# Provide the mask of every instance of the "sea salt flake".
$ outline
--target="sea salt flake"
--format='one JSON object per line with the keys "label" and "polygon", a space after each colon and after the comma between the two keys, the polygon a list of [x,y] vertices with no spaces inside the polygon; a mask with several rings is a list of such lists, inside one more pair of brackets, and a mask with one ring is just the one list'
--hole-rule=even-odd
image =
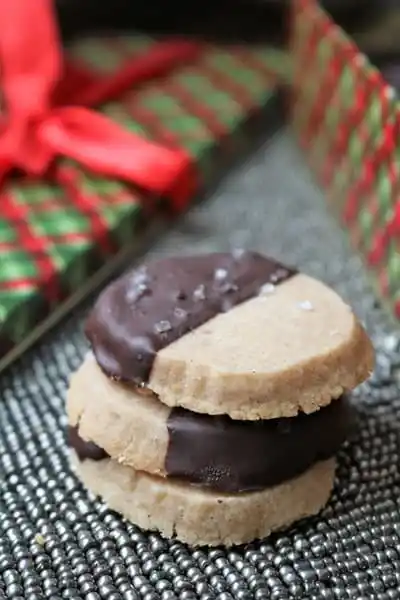
{"label": "sea salt flake", "polygon": [[145,267],[143,267],[134,272],[132,278],[133,282],[137,284],[139,283],[143,283],[147,281],[148,281],[148,277],[147,270]]}
{"label": "sea salt flake", "polygon": [[154,326],[155,332],[161,334],[166,333],[172,329],[171,323],[170,322],[166,320],[161,320],[163,321],[160,321]]}
{"label": "sea salt flake", "polygon": [[205,300],[206,297],[205,292],[205,286],[202,284],[201,284],[194,290],[193,295],[193,299],[196,301],[200,301]]}
{"label": "sea salt flake", "polygon": [[182,319],[186,317],[187,315],[187,311],[179,307],[176,307],[174,310],[174,316],[178,318],[178,319]]}
{"label": "sea salt flake", "polygon": [[270,278],[273,283],[277,283],[281,281],[283,279],[287,277],[288,273],[287,269],[283,268],[278,268],[271,276]]}
{"label": "sea salt flake", "polygon": [[228,294],[236,292],[238,290],[238,286],[236,284],[228,282],[224,283],[220,286],[220,291],[224,294]]}
{"label": "sea salt flake", "polygon": [[144,282],[140,282],[140,283],[135,282],[133,286],[128,291],[127,289],[126,297],[127,301],[133,303],[137,301],[146,294],[149,290],[147,286]]}
{"label": "sea salt flake", "polygon": [[245,255],[246,251],[244,249],[238,248],[236,248],[232,250],[232,255],[234,259],[239,260]]}
{"label": "sea salt flake", "polygon": [[260,288],[259,293],[261,295],[268,295],[274,293],[275,289],[275,285],[272,283],[266,283]]}
{"label": "sea salt flake", "polygon": [[314,307],[310,301],[306,300],[298,303],[298,307],[302,310],[307,311],[313,311],[314,309]]}
{"label": "sea salt flake", "polygon": [[218,268],[217,270],[216,268],[214,275],[214,279],[217,281],[224,281],[226,278],[228,274],[228,272],[226,269]]}

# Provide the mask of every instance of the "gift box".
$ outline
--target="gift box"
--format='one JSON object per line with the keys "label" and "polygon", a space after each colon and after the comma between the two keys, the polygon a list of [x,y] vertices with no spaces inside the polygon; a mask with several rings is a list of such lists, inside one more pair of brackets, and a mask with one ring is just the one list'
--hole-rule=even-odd
{"label": "gift box", "polygon": [[[21,52],[21,38],[0,37],[0,51],[5,67],[0,84],[9,101],[0,138],[0,173],[2,177],[0,225],[0,354],[3,366],[37,337],[39,332],[72,305],[143,236],[144,221],[158,222],[160,213],[179,214],[220,175],[234,157],[243,155],[256,130],[274,130],[279,122],[276,82],[287,79],[288,63],[286,54],[268,47],[220,46],[170,39],[159,40],[138,34],[79,39],[66,49],[62,58],[61,76],[54,85],[56,59],[50,59],[42,38],[47,35],[53,52],[58,42],[54,18],[48,9],[40,20],[41,26],[28,27]],[[13,18],[15,29],[27,26],[26,6],[34,10],[47,3],[25,3],[19,0],[12,4],[16,12],[0,7],[2,23]],[[41,98],[48,112],[39,118],[34,111]],[[34,104],[27,118],[27,104]],[[20,132],[22,119],[26,129]]]}
{"label": "gift box", "polygon": [[[357,46],[314,0],[294,0],[291,35],[292,81],[290,112],[294,132],[316,178],[324,190],[331,209],[348,233],[352,243],[363,258],[375,287],[392,314],[400,318],[400,261],[399,246],[400,224],[400,104],[398,94],[367,57]],[[393,3],[388,21],[399,24],[400,7]],[[383,37],[376,37],[376,43]]]}
{"label": "gift box", "polygon": [[[109,125],[135,137],[135,153],[123,153],[129,162],[105,164],[114,154],[107,139],[99,163],[88,158],[93,140],[82,140],[82,131],[72,131],[74,152],[70,155],[71,126],[61,142],[62,149],[47,170],[25,171],[17,177],[3,176],[0,234],[0,369],[75,303],[111,270],[143,238],[144,220],[156,223],[168,207],[178,214],[221,175],[231,160],[242,156],[254,142],[254,132],[273,131],[280,119],[280,89],[290,87],[292,126],[320,184],[326,188],[331,207],[348,230],[353,241],[372,270],[373,279],[392,310],[400,313],[396,292],[398,261],[393,243],[393,214],[397,185],[396,149],[397,105],[393,91],[378,72],[360,53],[357,47],[323,9],[313,0],[296,0],[294,6],[289,53],[266,45],[214,44],[170,38],[159,38],[137,33],[76,39],[64,50],[59,80],[52,90],[52,104],[57,110],[75,106],[88,110],[92,139],[98,123],[95,117],[105,116]],[[47,10],[53,46],[60,46],[53,13]],[[141,164],[145,140],[151,143],[144,153],[153,157],[145,178]],[[25,44],[35,48],[35,28],[31,27]],[[168,186],[161,176],[160,161],[167,164]],[[3,23],[10,18],[9,8],[0,8]],[[24,0],[17,0],[12,6],[24,6]],[[97,151],[105,139],[96,139]]]}

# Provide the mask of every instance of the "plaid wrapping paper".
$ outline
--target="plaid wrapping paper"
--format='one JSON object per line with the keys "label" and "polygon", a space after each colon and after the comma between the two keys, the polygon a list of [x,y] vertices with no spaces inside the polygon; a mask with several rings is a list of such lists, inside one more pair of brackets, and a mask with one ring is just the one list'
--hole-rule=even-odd
{"label": "plaid wrapping paper", "polygon": [[400,227],[400,105],[395,92],[350,39],[313,0],[294,0],[291,49],[293,75],[291,105],[291,119],[296,136],[307,157],[317,179],[324,189],[331,207],[349,233],[352,242],[365,260],[380,296],[396,316],[400,318],[400,255],[399,251]]}
{"label": "plaid wrapping paper", "polygon": [[[62,171],[68,179],[68,190],[43,182],[38,183],[15,181],[5,186],[1,192],[0,235],[0,358],[25,339],[29,332],[83,285],[91,274],[132,241],[143,210],[151,201],[129,186],[119,182],[91,176],[71,161],[62,160]],[[126,93],[119,100],[102,105],[102,111],[131,131],[162,143],[173,141],[188,152],[196,165],[201,185],[209,183],[221,168],[225,158],[243,151],[248,136],[245,125],[273,100],[276,86],[276,73],[283,75],[287,68],[286,55],[268,48],[236,48],[209,47],[195,63],[178,68],[170,75],[147,83]],[[79,67],[102,76],[112,73],[125,61],[146,53],[154,44],[153,40],[144,36],[127,36],[110,39],[84,39],[69,49],[69,55]]]}

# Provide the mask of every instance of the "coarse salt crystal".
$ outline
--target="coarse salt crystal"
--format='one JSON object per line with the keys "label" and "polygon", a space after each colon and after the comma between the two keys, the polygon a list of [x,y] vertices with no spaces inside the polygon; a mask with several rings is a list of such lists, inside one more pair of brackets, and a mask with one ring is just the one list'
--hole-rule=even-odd
{"label": "coarse salt crystal", "polygon": [[205,300],[205,286],[202,284],[201,284],[194,290],[193,295],[194,300],[197,301]]}
{"label": "coarse salt crystal", "polygon": [[241,259],[245,254],[246,252],[244,249],[240,248],[234,248],[232,251],[232,256],[237,260]]}
{"label": "coarse salt crystal", "polygon": [[313,311],[314,309],[314,307],[310,301],[306,300],[299,303],[298,302],[298,306],[301,310],[308,311]]}
{"label": "coarse salt crystal", "polygon": [[227,278],[228,273],[226,269],[219,268],[215,270],[214,277],[216,281],[222,281]]}
{"label": "coarse salt crystal", "polygon": [[162,320],[156,324],[154,328],[156,333],[161,333],[159,334],[165,333],[171,330],[172,328],[171,324],[170,322],[166,320]]}
{"label": "coarse salt crystal", "polygon": [[261,295],[267,295],[272,294],[275,290],[275,285],[272,283],[266,283],[260,288],[259,293]]}
{"label": "coarse salt crystal", "polygon": [[174,310],[174,316],[177,318],[182,319],[186,317],[187,316],[187,312],[181,308],[180,307],[176,307]]}

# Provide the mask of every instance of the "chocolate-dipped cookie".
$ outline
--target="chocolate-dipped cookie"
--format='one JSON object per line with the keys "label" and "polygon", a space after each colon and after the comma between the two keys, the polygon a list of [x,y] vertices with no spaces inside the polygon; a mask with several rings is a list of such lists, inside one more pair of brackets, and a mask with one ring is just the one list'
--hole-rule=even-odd
{"label": "chocolate-dipped cookie", "polygon": [[[107,455],[119,463],[150,474],[182,481],[221,493],[237,493],[255,491],[275,486],[302,473],[318,462],[333,457],[347,437],[354,419],[351,408],[345,396],[309,415],[302,414],[295,417],[253,421],[233,420],[227,415],[211,416],[165,405],[155,396],[140,394],[129,386],[112,381],[101,372],[92,355],[89,355],[72,380],[67,405],[70,428],[70,444],[81,460],[103,458]],[[86,454],[82,439],[87,441]],[[96,451],[92,439],[100,447]]]}
{"label": "chocolate-dipped cookie", "polygon": [[92,349],[71,382],[67,402],[69,438],[75,468],[85,484],[113,508],[142,527],[156,529],[190,543],[227,544],[246,542],[317,511],[325,504],[333,484],[335,455],[348,434],[354,419],[346,394],[364,380],[373,368],[373,351],[370,341],[349,307],[326,285],[257,253],[238,252],[163,259],[133,270],[116,280],[99,296],[85,327]]}
{"label": "chocolate-dipped cookie", "polygon": [[368,337],[350,309],[335,292],[320,282],[256,253],[245,252],[164,259],[131,271],[110,285],[100,296],[87,322],[86,331],[99,366],[111,378],[147,387],[159,396],[163,403],[209,414],[228,414],[235,419],[264,419],[292,416],[301,411],[310,413],[357,386],[370,374],[373,362],[373,353]]}

